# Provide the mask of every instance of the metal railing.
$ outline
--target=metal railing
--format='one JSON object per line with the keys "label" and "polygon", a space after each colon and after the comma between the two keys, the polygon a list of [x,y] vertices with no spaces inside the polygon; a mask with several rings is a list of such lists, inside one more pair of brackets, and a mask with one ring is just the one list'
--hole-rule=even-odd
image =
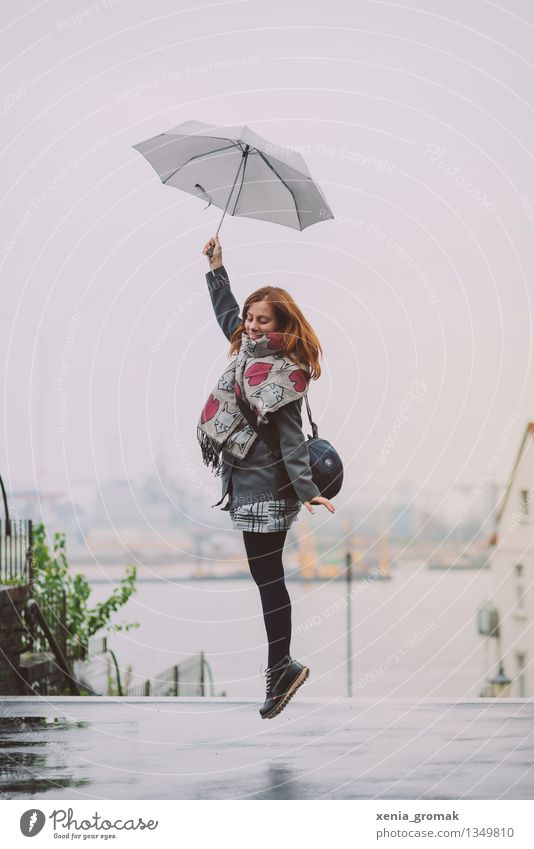
{"label": "metal railing", "polygon": [[[66,594],[63,589],[52,595],[47,593],[46,597],[38,597],[40,609],[54,638],[60,649],[65,656],[69,654],[67,642],[68,634],[66,606]],[[29,638],[29,650],[35,652],[47,651],[48,640],[42,631],[32,628],[30,619]]]}
{"label": "metal railing", "polygon": [[115,674],[115,682],[117,694],[120,697],[124,695],[118,661],[115,653],[108,645],[107,636],[90,638],[87,651],[87,656],[84,662],[86,665],[85,669],[80,669],[78,675],[78,684],[91,695],[97,696],[105,694],[101,690],[95,689],[96,685],[94,681],[90,682],[91,674],[90,662],[97,657],[108,656],[108,661],[110,669],[112,668]]}
{"label": "metal railing", "polygon": [[27,582],[31,583],[33,576],[32,566],[33,554],[32,520],[7,518],[0,520],[0,583]]}
{"label": "metal railing", "polygon": [[64,677],[72,695],[80,696],[78,684],[73,675],[65,656],[57,642],[37,602],[33,599],[29,599],[26,605],[26,611],[28,618],[32,623],[33,627],[38,626],[44,635],[48,644],[55,656],[56,662]]}
{"label": "metal railing", "polygon": [[212,671],[202,651],[198,656],[194,656],[171,668],[154,678],[148,679],[143,682],[128,689],[126,695],[135,697],[150,696],[162,697],[169,696],[175,696],[202,697],[207,695],[206,690],[209,683],[210,695],[214,695]]}

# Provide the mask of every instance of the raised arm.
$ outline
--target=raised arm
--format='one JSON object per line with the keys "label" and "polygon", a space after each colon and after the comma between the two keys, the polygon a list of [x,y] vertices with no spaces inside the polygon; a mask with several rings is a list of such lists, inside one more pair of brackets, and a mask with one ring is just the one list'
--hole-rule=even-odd
{"label": "raised arm", "polygon": [[210,271],[205,275],[212,303],[217,321],[229,341],[233,332],[240,322],[240,308],[232,292],[227,272],[222,262],[222,251],[218,237],[214,237],[203,247],[203,254],[208,255],[208,249],[213,248],[213,255],[209,257]]}
{"label": "raised arm", "polygon": [[206,278],[211,299],[217,321],[229,341],[233,332],[240,322],[240,308],[230,288],[230,284],[226,270],[224,266],[220,266],[216,271],[211,271],[206,274]]}

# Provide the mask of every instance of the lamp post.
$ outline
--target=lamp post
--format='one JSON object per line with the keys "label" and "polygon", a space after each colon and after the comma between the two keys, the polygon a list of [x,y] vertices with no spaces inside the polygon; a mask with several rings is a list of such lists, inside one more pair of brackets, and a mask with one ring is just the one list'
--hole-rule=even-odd
{"label": "lamp post", "polygon": [[504,671],[504,665],[502,659],[499,663],[499,668],[497,673],[489,681],[489,692],[491,697],[506,697],[510,695],[511,683],[513,682],[508,677]]}
{"label": "lamp post", "polygon": [[347,693],[348,697],[352,697],[353,693],[352,658],[352,606],[351,602],[352,598],[352,561],[351,538],[351,529],[350,522],[347,518],[345,526],[347,531],[347,549],[345,557],[345,574],[346,582],[347,604],[346,606],[347,612]]}
{"label": "lamp post", "polygon": [[4,507],[5,521],[5,535],[6,537],[10,536],[10,523],[6,492],[3,481],[0,475],[0,488],[1,488]]}
{"label": "lamp post", "polygon": [[353,692],[352,665],[352,618],[351,601],[352,595],[351,591],[352,585],[352,555],[349,547],[346,556],[346,572],[347,594],[347,695],[352,698]]}

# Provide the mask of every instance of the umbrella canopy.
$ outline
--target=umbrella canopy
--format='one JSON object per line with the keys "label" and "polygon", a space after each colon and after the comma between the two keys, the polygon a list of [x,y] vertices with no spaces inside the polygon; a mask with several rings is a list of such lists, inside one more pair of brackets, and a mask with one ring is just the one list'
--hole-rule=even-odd
{"label": "umbrella canopy", "polygon": [[163,184],[175,187],[201,198],[211,204],[224,210],[219,227],[225,214],[266,220],[299,230],[303,230],[314,223],[334,217],[321,190],[312,179],[305,162],[300,154],[266,140],[246,126],[217,128],[199,121],[188,121],[165,132],[132,146],[143,155],[157,172]]}

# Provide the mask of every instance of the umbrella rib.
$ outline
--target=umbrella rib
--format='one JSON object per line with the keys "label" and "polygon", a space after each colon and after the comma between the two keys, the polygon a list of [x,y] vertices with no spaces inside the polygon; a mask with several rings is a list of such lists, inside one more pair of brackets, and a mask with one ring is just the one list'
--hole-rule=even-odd
{"label": "umbrella rib", "polygon": [[263,154],[263,153],[256,148],[259,155],[265,162],[270,169],[274,172],[277,177],[288,190],[292,197],[294,203],[300,230],[302,231],[302,225],[298,208],[293,191],[289,186],[278,173],[275,169]]}
{"label": "umbrella rib", "polygon": [[204,153],[195,155],[185,162],[171,173],[168,177],[161,181],[165,183],[170,179],[177,173],[177,171],[184,167],[195,159],[210,155],[216,152],[229,149],[236,147],[237,145],[233,144],[217,149],[208,151]]}

